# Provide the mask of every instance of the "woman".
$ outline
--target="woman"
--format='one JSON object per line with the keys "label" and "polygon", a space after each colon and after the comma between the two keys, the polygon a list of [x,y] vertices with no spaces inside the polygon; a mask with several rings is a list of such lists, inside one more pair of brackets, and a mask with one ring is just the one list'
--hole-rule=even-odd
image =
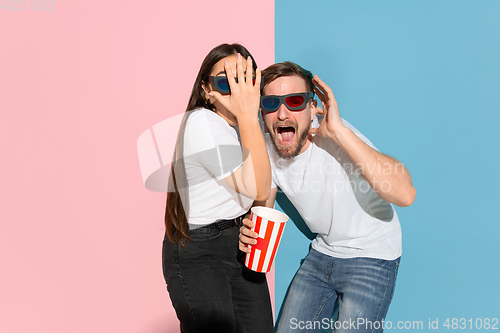
{"label": "woman", "polygon": [[271,177],[270,165],[263,136],[258,120],[261,74],[249,52],[239,44],[222,44],[213,49],[204,59],[194,85],[184,119],[180,129],[172,166],[171,188],[175,190],[168,193],[165,218],[166,233],[163,245],[163,271],[170,297],[180,322],[182,332],[273,332],[273,321],[268,289],[265,275],[251,271],[243,265],[244,254],[238,250],[239,224],[254,200],[265,200],[269,196]]}

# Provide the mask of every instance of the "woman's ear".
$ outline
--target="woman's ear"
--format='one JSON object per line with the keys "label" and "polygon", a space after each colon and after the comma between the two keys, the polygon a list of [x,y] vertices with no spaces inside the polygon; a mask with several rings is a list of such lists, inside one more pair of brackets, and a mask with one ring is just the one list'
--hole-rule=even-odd
{"label": "woman's ear", "polygon": [[206,86],[204,81],[202,81],[201,84],[202,90],[203,88],[205,100],[207,100],[209,96],[208,97],[208,92],[209,94],[210,90],[208,90],[207,86]]}
{"label": "woman's ear", "polygon": [[213,90],[211,90],[209,85],[205,85],[207,84],[203,81],[202,80],[201,86],[203,90],[204,94],[204,96],[203,97],[206,102],[211,104],[213,101],[210,95],[208,94]]}

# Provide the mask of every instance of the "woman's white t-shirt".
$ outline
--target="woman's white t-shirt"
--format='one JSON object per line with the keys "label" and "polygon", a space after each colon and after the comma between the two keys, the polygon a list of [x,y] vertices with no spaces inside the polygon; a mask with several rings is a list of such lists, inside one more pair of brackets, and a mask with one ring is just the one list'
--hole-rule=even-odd
{"label": "woman's white t-shirt", "polygon": [[184,137],[183,152],[186,175],[188,182],[189,208],[189,225],[205,225],[223,219],[230,219],[240,216],[249,210],[254,201],[238,193],[226,184],[222,180],[234,173],[243,163],[241,143],[237,127],[232,127],[221,117],[211,110],[205,109],[197,109],[192,111],[187,120]]}

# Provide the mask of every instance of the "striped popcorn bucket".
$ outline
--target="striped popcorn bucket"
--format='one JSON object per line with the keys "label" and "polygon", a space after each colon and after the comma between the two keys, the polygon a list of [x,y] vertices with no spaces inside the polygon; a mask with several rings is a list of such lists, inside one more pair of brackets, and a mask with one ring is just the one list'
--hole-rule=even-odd
{"label": "striped popcorn bucket", "polygon": [[253,207],[251,210],[251,219],[254,223],[252,230],[259,234],[256,245],[249,245],[251,252],[246,254],[245,266],[254,271],[259,272],[269,272],[272,267],[277,250],[279,246],[284,229],[286,221],[288,221],[288,216],[281,212],[271,208],[263,207]]}

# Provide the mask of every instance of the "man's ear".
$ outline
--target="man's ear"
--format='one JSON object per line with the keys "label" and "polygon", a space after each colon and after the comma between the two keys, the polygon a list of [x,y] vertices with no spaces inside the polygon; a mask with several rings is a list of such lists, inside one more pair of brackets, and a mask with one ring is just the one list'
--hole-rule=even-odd
{"label": "man's ear", "polygon": [[311,111],[311,119],[310,119],[312,122],[316,114],[317,102],[317,100],[313,99],[311,103],[310,109]]}
{"label": "man's ear", "polygon": [[261,118],[264,125],[263,127],[264,131],[264,133],[269,133],[268,128],[267,130],[267,126],[265,122],[264,115],[265,114],[261,108],[260,110],[261,114]]}

